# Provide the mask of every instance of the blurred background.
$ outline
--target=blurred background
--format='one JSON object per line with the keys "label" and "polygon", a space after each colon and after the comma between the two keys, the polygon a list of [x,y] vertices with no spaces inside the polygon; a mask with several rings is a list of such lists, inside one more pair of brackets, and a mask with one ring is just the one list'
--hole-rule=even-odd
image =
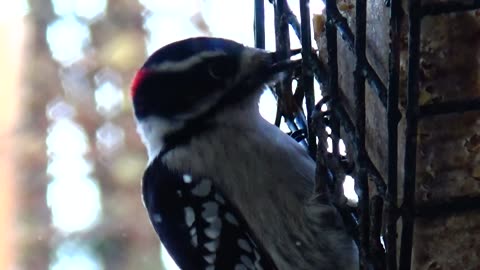
{"label": "blurred background", "polygon": [[[129,84],[136,70],[152,52],[164,45],[182,38],[205,35],[229,38],[253,47],[253,0],[14,0],[0,0],[0,134],[2,186],[0,192],[0,269],[31,270],[44,269],[59,270],[148,269],[176,269],[160,245],[149,222],[141,201],[140,181],[146,162],[146,154],[135,131],[129,94]],[[266,49],[274,50],[273,9],[266,0]],[[262,115],[273,121],[276,109],[273,95],[268,91],[262,98]],[[320,14],[324,6],[320,0],[311,0],[311,10]],[[298,14],[298,1],[289,1],[293,11]],[[292,38],[292,48],[300,48],[297,38]]]}

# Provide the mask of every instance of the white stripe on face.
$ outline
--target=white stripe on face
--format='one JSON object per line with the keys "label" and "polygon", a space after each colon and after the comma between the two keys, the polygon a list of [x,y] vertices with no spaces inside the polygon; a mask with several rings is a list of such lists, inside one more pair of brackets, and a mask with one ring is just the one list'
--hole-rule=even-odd
{"label": "white stripe on face", "polygon": [[195,65],[203,61],[204,59],[211,58],[223,55],[226,55],[226,53],[222,51],[205,51],[207,52],[202,52],[194,55],[181,61],[165,61],[160,64],[147,67],[151,70],[155,72],[178,72],[186,70]]}

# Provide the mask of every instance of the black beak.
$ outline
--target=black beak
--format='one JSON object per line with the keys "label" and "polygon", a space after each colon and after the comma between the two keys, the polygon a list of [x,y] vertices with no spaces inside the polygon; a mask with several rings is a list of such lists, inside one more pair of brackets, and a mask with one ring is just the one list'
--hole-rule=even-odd
{"label": "black beak", "polygon": [[[269,53],[271,58],[273,61],[274,62],[279,62],[279,61],[284,59],[286,57],[282,57],[282,55],[277,51],[278,52],[273,52]],[[297,48],[299,49],[294,49],[289,51],[289,55],[290,57],[293,56],[300,54],[302,50],[301,48]]]}
{"label": "black beak", "polygon": [[[287,72],[292,71],[301,66],[302,60],[300,59],[296,60],[286,59],[283,57],[277,52],[271,52],[273,53],[269,53],[272,65],[270,66],[269,73],[272,75],[282,72]],[[290,56],[293,56],[298,54],[301,53],[301,49],[295,49],[290,51]]]}
{"label": "black beak", "polygon": [[270,71],[272,75],[275,74],[282,72],[287,72],[292,71],[301,66],[302,60],[300,59],[296,60],[292,60],[286,59],[287,60],[280,61],[276,63],[275,63],[270,67]]}

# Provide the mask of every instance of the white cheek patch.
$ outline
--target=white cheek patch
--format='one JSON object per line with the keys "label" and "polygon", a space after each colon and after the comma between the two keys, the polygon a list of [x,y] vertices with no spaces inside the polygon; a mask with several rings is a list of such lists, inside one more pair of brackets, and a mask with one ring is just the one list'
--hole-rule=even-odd
{"label": "white cheek patch", "polygon": [[176,121],[174,122],[152,116],[141,120],[137,120],[137,132],[141,139],[147,150],[149,160],[148,163],[149,165],[159,153],[164,145],[164,138],[166,134],[173,131],[178,130],[184,126],[183,121]]}

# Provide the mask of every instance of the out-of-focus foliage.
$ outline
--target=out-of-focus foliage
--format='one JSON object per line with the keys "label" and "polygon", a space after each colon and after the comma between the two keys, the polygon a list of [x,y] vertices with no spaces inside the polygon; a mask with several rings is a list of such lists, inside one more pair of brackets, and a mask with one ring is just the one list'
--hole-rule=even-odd
{"label": "out-of-focus foliage", "polygon": [[21,207],[17,222],[19,247],[18,269],[160,269],[160,246],[143,209],[140,193],[140,181],[146,161],[144,149],[136,135],[129,95],[130,80],[147,55],[146,47],[149,40],[149,30],[143,26],[151,11],[136,0],[36,0],[30,1],[25,20],[27,27],[23,77],[21,90],[23,111],[20,125],[21,135],[18,142],[21,147],[19,161],[22,168],[19,186]]}
{"label": "out-of-focus foliage", "polygon": [[[145,152],[136,133],[129,93],[130,80],[149,54],[164,45],[179,39],[202,35],[212,35],[235,40],[253,46],[253,1],[220,0],[23,0],[25,13],[26,35],[22,83],[20,88],[22,115],[18,135],[20,172],[19,183],[19,213],[16,227],[19,255],[16,269],[89,270],[116,269],[160,269],[161,260],[168,257],[160,248],[160,244],[150,225],[141,201],[140,183],[146,160]],[[261,99],[261,114],[273,121],[276,113],[274,97],[268,92]],[[271,51],[274,47],[273,8],[266,8],[266,45]],[[291,46],[298,48],[300,43],[294,39]],[[297,1],[292,1],[294,12],[297,12]]]}

